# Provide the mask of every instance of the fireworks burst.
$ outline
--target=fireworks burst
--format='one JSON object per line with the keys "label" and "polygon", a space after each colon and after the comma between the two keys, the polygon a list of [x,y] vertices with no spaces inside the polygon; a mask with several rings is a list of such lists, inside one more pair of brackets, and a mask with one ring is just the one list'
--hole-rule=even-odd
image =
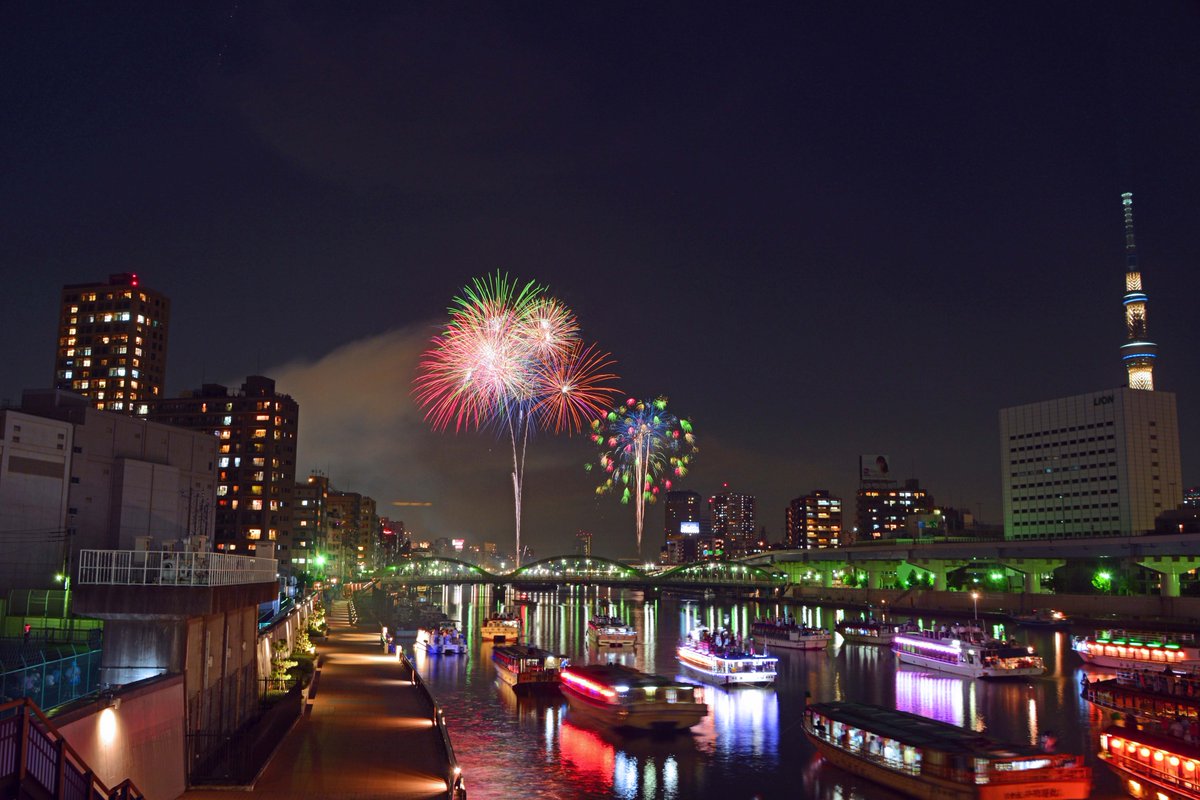
{"label": "fireworks burst", "polygon": [[546,288],[532,281],[522,284],[499,272],[473,281],[452,301],[447,325],[421,357],[413,395],[433,430],[444,431],[453,425],[455,431],[495,426],[508,432],[512,445],[517,557],[520,566],[521,498],[526,447],[530,433],[540,426],[559,434],[582,432],[588,421],[601,413],[617,390],[611,384],[617,377],[606,371],[614,362],[609,355],[579,341],[579,325],[572,311],[559,301],[545,295]]}
{"label": "fireworks burst", "polygon": [[593,420],[591,438],[600,450],[599,464],[604,473],[604,482],[597,487],[597,495],[620,491],[622,504],[635,503],[638,555],[640,559],[645,505],[656,501],[661,487],[669,492],[673,478],[686,476],[692,458],[698,452],[691,422],[667,412],[667,398],[661,397],[649,402],[631,399],[608,412],[604,418]]}

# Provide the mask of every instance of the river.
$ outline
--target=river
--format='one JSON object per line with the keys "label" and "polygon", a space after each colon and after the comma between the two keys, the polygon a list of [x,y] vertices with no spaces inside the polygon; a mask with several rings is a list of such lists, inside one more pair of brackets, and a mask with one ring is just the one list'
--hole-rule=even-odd
{"label": "river", "polygon": [[[898,666],[887,648],[841,643],[839,636],[826,652],[779,651],[778,679],[772,688],[704,688],[709,714],[688,734],[665,738],[614,735],[572,717],[562,696],[518,697],[495,677],[490,643],[481,643],[478,630],[491,604],[490,588],[457,586],[437,591],[431,599],[460,621],[470,640],[468,655],[432,656],[405,646],[442,707],[471,800],[642,800],[819,798],[823,800],[889,800],[902,796],[822,763],[800,732],[806,692],[816,701],[851,700],[892,707],[979,730],[1001,741],[1036,743],[1043,731],[1055,734],[1060,752],[1085,753],[1094,773],[1093,798],[1124,798],[1115,776],[1095,758],[1102,713],[1080,698],[1081,661],[1070,651],[1069,633],[1008,627],[1007,633],[1035,646],[1046,662],[1047,675],[1034,679],[988,682]],[[828,629],[848,611],[830,608],[667,596],[647,602],[628,592],[578,591],[532,595],[537,605],[520,606],[529,643],[566,655],[577,664],[614,660],[648,672],[689,677],[675,659],[675,644],[695,623],[726,624],[735,632],[748,633],[753,618],[789,615]],[[586,621],[601,606],[638,628],[639,644],[630,652],[598,651],[586,643]]]}

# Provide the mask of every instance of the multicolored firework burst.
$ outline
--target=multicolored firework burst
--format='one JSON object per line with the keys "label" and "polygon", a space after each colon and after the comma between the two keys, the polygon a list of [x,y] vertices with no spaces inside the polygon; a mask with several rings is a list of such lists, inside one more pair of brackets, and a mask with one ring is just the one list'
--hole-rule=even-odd
{"label": "multicolored firework burst", "polygon": [[691,422],[668,413],[666,397],[661,397],[649,402],[632,399],[613,409],[604,418],[593,420],[591,437],[600,449],[599,464],[605,475],[605,480],[596,489],[598,495],[616,491],[621,493],[621,503],[635,503],[638,555],[640,559],[645,504],[655,502],[661,486],[669,491],[672,485],[672,478],[686,475],[692,458],[698,452]]}
{"label": "multicolored firework burst", "polygon": [[512,443],[517,563],[520,567],[521,504],[525,453],[530,433],[539,426],[557,433],[581,433],[588,421],[601,414],[617,390],[611,384],[617,376],[606,371],[614,362],[610,356],[580,342],[578,324],[573,312],[558,300],[545,296],[546,288],[532,281],[522,284],[499,272],[475,280],[453,299],[446,328],[434,338],[420,361],[413,394],[433,429],[443,431],[453,426],[456,431],[494,426],[508,432]]}

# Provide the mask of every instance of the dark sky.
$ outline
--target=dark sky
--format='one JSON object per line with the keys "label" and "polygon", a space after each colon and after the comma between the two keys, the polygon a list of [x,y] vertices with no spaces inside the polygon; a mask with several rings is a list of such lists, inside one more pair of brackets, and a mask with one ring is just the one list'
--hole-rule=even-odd
{"label": "dark sky", "polygon": [[[263,372],[301,402],[300,470],[323,469],[339,487],[371,494],[419,533],[512,542],[507,445],[490,434],[429,434],[409,398],[416,357],[465,282],[496,269],[544,283],[577,313],[585,336],[616,356],[623,393],[670,396],[671,409],[694,419],[700,448],[688,486],[708,495],[722,484],[757,495],[760,521],[778,539],[788,499],[820,486],[852,498],[859,453],[888,453],[899,477],[917,476],[937,499],[1000,522],[999,408],[1121,385],[1123,267],[1120,192],[1133,191],[1151,334],[1160,346],[1158,388],[1178,392],[1186,483],[1200,483],[1200,381],[1193,324],[1200,280],[1200,7],[1195,2],[758,4],[536,3],[211,3],[7,4],[0,32],[0,262],[5,272],[2,398],[50,384],[60,286],[131,270],[173,299],[167,393]],[[633,552],[633,509],[594,495],[587,440],[541,436],[530,445],[523,537],[543,555],[570,550],[576,529],[593,530],[601,554]],[[661,542],[662,506],[651,510],[648,541]],[[433,502],[430,508],[390,508],[394,500]]]}

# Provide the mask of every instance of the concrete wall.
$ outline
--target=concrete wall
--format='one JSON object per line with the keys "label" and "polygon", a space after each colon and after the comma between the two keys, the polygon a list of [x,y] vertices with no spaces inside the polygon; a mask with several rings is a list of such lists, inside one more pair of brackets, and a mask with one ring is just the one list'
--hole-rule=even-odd
{"label": "concrete wall", "polygon": [[63,569],[66,552],[64,538],[68,525],[68,504],[70,464],[73,440],[73,426],[68,423],[13,411],[2,411],[0,418],[0,530],[4,535],[5,555],[0,564],[0,588],[48,588],[53,585],[54,575]]}
{"label": "concrete wall", "polygon": [[270,627],[259,633],[258,650],[258,678],[261,680],[269,677],[271,673],[271,664],[276,642],[283,641],[286,646],[286,652],[291,653],[295,646],[299,634],[307,629],[309,619],[313,612],[316,595],[309,597],[307,601],[298,604],[287,617],[276,622]]}
{"label": "concrete wall", "polygon": [[184,718],[184,681],[181,675],[153,679],[129,686],[114,696],[120,700],[119,708],[106,710],[101,702],[55,716],[52,721],[70,745],[95,772],[99,779],[111,788],[127,778],[132,780],[149,800],[174,800],[186,790]]}

